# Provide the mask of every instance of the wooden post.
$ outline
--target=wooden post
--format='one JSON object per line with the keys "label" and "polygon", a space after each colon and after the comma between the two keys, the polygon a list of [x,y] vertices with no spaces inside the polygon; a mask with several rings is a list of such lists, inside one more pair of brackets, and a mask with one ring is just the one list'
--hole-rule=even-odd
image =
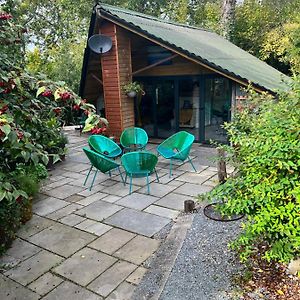
{"label": "wooden post", "polygon": [[218,179],[221,184],[222,184],[226,181],[227,177],[226,165],[225,158],[225,150],[222,148],[217,148],[218,160],[217,168],[218,170]]}

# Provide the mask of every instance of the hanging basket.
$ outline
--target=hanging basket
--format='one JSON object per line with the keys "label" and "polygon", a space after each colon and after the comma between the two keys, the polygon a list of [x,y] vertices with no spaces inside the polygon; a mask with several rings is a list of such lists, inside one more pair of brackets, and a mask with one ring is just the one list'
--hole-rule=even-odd
{"label": "hanging basket", "polygon": [[216,208],[217,205],[224,205],[221,203],[217,203],[217,202],[215,203],[211,203],[204,207],[203,212],[206,217],[215,221],[227,222],[236,221],[242,219],[244,216],[244,214],[235,215],[227,216],[222,215]]}
{"label": "hanging basket", "polygon": [[128,92],[127,95],[128,97],[132,98],[136,97],[137,93],[134,91],[130,91],[132,92]]}

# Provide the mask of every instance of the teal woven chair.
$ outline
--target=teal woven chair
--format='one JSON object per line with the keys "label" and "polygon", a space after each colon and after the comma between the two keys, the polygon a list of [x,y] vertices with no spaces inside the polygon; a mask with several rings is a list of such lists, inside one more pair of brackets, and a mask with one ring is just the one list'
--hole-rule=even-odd
{"label": "teal woven chair", "polygon": [[127,176],[130,176],[130,181],[129,194],[133,193],[132,192],[132,178],[146,177],[147,187],[148,194],[150,194],[149,181],[149,175],[151,175],[154,171],[156,175],[157,182],[160,182],[155,168],[157,163],[158,159],[156,155],[152,153],[143,151],[138,152],[132,152],[124,154],[121,158],[122,164],[126,172],[125,183],[127,182]]}
{"label": "teal woven chair", "polygon": [[157,152],[162,156],[167,159],[170,159],[170,170],[169,177],[173,176],[172,175],[172,160],[179,160],[183,162],[187,159],[188,159],[192,166],[195,172],[196,172],[196,170],[189,156],[190,151],[195,138],[194,137],[193,135],[185,131],[181,131],[179,132],[174,134],[167,139],[163,142],[157,147]]}
{"label": "teal woven chair", "polygon": [[135,127],[131,127],[126,129],[122,132],[120,139],[120,143],[123,148],[123,153],[130,151],[144,150],[148,142],[148,136],[145,130],[141,128]]}
{"label": "teal woven chair", "polygon": [[112,140],[102,135],[93,135],[89,137],[88,141],[90,148],[96,152],[97,152],[110,158],[115,158],[119,156],[122,152],[121,148]]}
{"label": "teal woven chair", "polygon": [[92,170],[94,168],[96,169],[91,185],[89,189],[90,190],[92,189],[96,176],[98,172],[99,171],[105,174],[109,172],[109,176],[111,176],[111,171],[117,168],[119,172],[123,183],[125,186],[125,183],[122,174],[120,170],[120,165],[114,161],[94,151],[87,148],[83,148],[83,150],[91,163],[91,166],[84,182],[84,186],[85,185]]}

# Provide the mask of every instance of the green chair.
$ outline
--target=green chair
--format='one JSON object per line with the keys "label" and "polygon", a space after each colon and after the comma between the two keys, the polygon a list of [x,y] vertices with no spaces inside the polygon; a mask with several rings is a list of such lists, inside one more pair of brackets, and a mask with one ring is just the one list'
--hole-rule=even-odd
{"label": "green chair", "polygon": [[91,149],[107,157],[112,158],[118,157],[122,152],[121,148],[112,140],[102,135],[93,135],[89,137],[88,142]]}
{"label": "green chair", "polygon": [[122,132],[120,139],[120,143],[123,148],[123,153],[130,151],[135,151],[144,149],[148,142],[148,136],[145,130],[141,128],[135,127],[131,127],[126,129]]}
{"label": "green chair", "polygon": [[157,150],[159,154],[160,155],[167,159],[170,159],[170,170],[169,177],[171,177],[172,173],[172,160],[179,160],[183,162],[187,159],[188,159],[196,173],[196,170],[189,156],[190,150],[195,139],[193,135],[185,131],[181,131],[179,132],[174,134],[167,139],[163,142],[157,147]]}
{"label": "green chair", "polygon": [[94,168],[96,169],[91,185],[89,189],[90,190],[92,189],[96,176],[98,172],[99,171],[105,174],[105,173],[109,173],[109,176],[111,176],[111,171],[117,168],[119,172],[123,183],[125,186],[125,183],[122,174],[120,170],[120,165],[114,161],[94,151],[87,148],[83,148],[83,150],[91,163],[91,166],[84,182],[84,186],[85,185],[92,170]]}
{"label": "green chair", "polygon": [[130,178],[130,183],[129,194],[133,193],[132,192],[132,178],[146,177],[147,187],[148,194],[150,194],[149,181],[149,175],[151,175],[154,171],[156,175],[157,182],[160,182],[155,168],[157,163],[158,159],[156,155],[152,153],[143,151],[138,152],[131,152],[124,154],[121,158],[122,164],[126,172],[125,183],[127,182],[127,176],[131,177]]}

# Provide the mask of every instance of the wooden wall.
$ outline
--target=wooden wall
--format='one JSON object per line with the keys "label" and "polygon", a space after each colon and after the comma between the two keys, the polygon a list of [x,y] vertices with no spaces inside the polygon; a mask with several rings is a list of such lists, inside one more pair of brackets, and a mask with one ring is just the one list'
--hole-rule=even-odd
{"label": "wooden wall", "polygon": [[128,98],[122,91],[122,86],[132,80],[131,71],[131,59],[130,40],[128,34],[123,29],[119,28],[114,24],[109,22],[107,22],[101,25],[101,33],[111,37],[113,45],[111,50],[101,56],[102,75],[106,117],[109,123],[109,133],[119,138],[122,131],[126,128],[134,125],[134,113],[133,100]]}

